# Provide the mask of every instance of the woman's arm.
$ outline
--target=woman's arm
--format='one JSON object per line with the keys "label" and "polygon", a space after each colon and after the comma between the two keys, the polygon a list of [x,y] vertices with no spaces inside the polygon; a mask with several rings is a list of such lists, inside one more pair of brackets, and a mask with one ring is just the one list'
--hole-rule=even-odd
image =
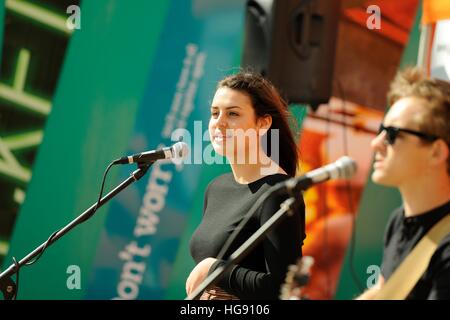
{"label": "woman's arm", "polygon": [[[280,292],[280,286],[284,280],[287,270],[288,264],[294,264],[298,258],[302,255],[301,247],[304,236],[304,206],[303,199],[299,199],[299,206],[292,216],[287,216],[269,233],[263,241],[263,246],[266,269],[264,272],[253,270],[237,265],[224,275],[222,279],[218,284],[223,289],[243,299],[278,299]],[[280,208],[280,205],[287,196],[281,197],[270,197],[263,205],[259,212],[258,218],[261,226]],[[211,272],[224,262],[218,260],[212,267],[210,271]]]}
{"label": "woman's arm", "polygon": [[194,267],[186,281],[186,291],[187,295],[190,295],[204,280],[206,278],[211,267],[217,260],[218,259],[212,258],[206,258]]}

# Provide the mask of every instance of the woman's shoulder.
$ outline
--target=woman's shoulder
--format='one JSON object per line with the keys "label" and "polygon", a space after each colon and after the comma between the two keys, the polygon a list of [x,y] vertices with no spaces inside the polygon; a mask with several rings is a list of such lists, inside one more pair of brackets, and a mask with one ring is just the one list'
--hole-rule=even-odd
{"label": "woman's shoulder", "polygon": [[218,188],[229,185],[234,182],[234,178],[232,173],[230,171],[229,173],[225,173],[218,176],[212,179],[209,183],[206,190]]}
{"label": "woman's shoulder", "polygon": [[291,178],[291,177],[285,174],[279,173],[275,173],[277,174],[273,174],[264,176],[248,185],[254,190],[258,190],[259,192],[263,192],[279,183],[280,183],[287,180]]}
{"label": "woman's shoulder", "polygon": [[216,190],[221,190],[221,191],[229,189],[232,190],[241,190],[241,191],[249,189],[255,191],[259,190],[259,192],[264,191],[280,182],[284,181],[291,178],[291,177],[285,174],[280,173],[264,176],[257,180],[248,184],[241,184],[236,181],[232,173],[230,172],[218,176],[213,179],[208,185],[206,189],[207,191]]}
{"label": "woman's shoulder", "polygon": [[213,179],[210,184],[216,184],[225,183],[234,182],[234,177],[232,172],[227,172],[229,173],[225,173],[218,176]]}
{"label": "woman's shoulder", "polygon": [[263,177],[264,181],[268,184],[272,185],[289,179],[293,177],[283,173],[275,173],[277,174],[268,175]]}

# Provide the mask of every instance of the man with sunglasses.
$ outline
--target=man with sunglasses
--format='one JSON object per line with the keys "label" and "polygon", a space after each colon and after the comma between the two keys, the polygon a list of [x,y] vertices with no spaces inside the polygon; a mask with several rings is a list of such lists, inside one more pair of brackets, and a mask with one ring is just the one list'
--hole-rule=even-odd
{"label": "man with sunglasses", "polygon": [[[398,188],[403,202],[402,206],[393,212],[386,228],[383,258],[381,272],[378,283],[373,287],[361,295],[358,299],[373,299],[395,270],[408,255],[421,238],[439,221],[450,213],[450,95],[449,84],[438,80],[427,79],[419,69],[413,68],[398,74],[392,84],[388,97],[390,108],[383,121],[379,133],[373,140],[371,145],[375,153],[374,169],[371,179],[378,184]],[[432,257],[427,269],[409,294],[407,299],[450,299],[450,233],[439,245]]]}

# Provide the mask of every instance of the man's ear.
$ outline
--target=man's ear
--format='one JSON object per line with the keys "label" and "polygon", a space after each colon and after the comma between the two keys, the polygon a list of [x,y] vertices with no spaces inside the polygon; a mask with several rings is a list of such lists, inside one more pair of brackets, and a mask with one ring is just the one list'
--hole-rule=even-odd
{"label": "man's ear", "polygon": [[272,116],[268,114],[258,118],[258,122],[259,130],[261,133],[261,135],[265,134],[271,126],[272,124]]}
{"label": "man's ear", "polygon": [[450,156],[450,152],[448,144],[442,139],[438,139],[438,140],[434,142],[432,147],[431,154],[431,158],[434,163],[443,163],[446,165],[448,157]]}

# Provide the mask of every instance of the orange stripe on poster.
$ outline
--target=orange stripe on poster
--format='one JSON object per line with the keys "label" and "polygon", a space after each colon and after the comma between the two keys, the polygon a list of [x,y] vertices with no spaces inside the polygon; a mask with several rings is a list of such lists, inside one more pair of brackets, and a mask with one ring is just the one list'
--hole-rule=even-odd
{"label": "orange stripe on poster", "polygon": [[423,9],[422,24],[427,24],[434,23],[440,20],[450,19],[450,0],[423,0]]}

